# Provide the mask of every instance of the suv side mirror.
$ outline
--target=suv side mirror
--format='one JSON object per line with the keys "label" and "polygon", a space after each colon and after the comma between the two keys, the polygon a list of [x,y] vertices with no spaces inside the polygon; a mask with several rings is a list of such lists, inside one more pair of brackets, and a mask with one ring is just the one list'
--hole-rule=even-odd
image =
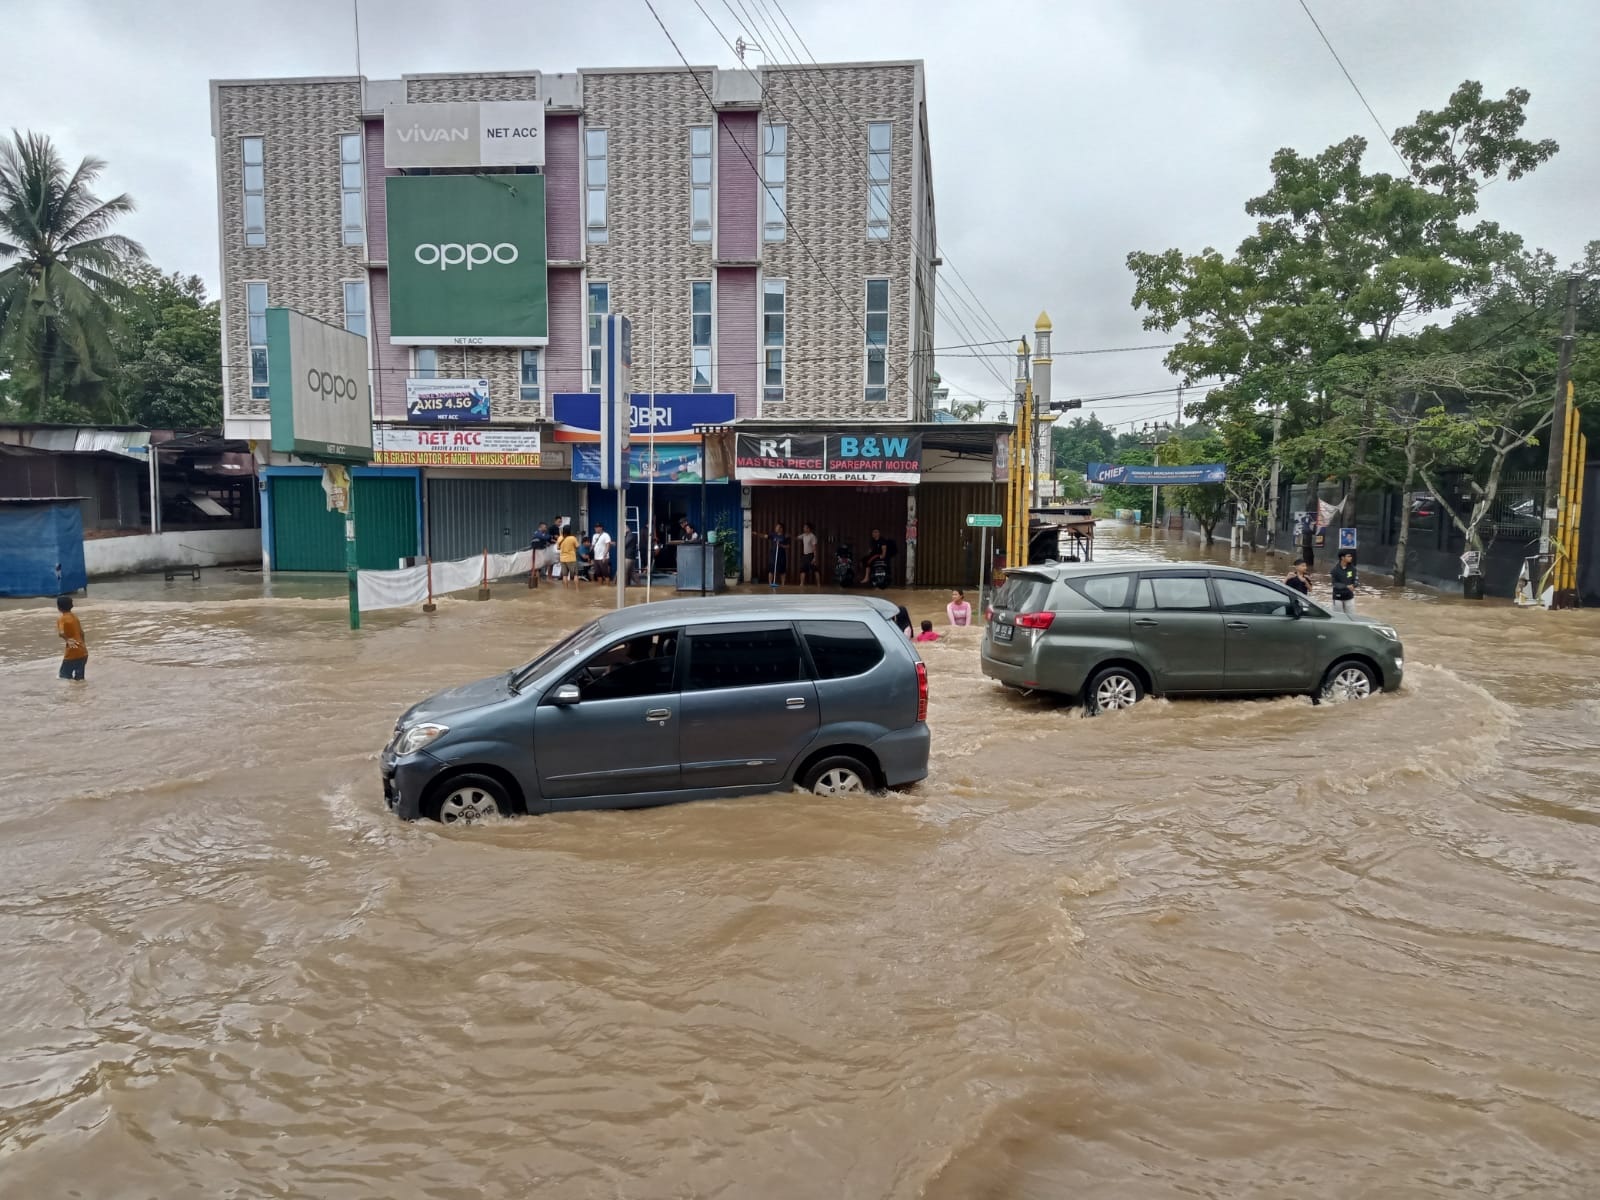
{"label": "suv side mirror", "polygon": [[581,698],[580,690],[576,684],[564,684],[557,687],[551,697],[551,702],[557,705],[569,705],[578,703]]}

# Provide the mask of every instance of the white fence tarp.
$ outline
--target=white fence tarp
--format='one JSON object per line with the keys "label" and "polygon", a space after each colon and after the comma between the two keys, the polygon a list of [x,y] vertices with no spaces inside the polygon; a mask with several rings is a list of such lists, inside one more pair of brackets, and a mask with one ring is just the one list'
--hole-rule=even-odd
{"label": "white fence tarp", "polygon": [[[429,568],[425,565],[393,570],[362,570],[358,572],[358,603],[361,611],[420,606],[427,601]],[[512,554],[488,554],[485,569],[485,556],[479,555],[464,559],[432,564],[432,591],[435,596],[478,587],[486,578],[490,580],[529,573],[532,563],[532,550],[523,550]]]}

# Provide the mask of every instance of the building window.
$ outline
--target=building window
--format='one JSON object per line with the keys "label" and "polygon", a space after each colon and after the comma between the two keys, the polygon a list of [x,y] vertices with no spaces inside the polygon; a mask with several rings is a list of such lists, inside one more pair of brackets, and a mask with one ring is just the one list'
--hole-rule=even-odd
{"label": "building window", "polygon": [[521,400],[536,403],[541,402],[540,364],[539,349],[522,349],[520,359],[520,380],[519,395]]}
{"label": "building window", "polygon": [[608,137],[606,129],[591,129],[585,132],[587,181],[586,204],[586,236],[589,244],[604,244],[608,242],[607,200],[608,182]]}
{"label": "building window", "polygon": [[362,134],[345,134],[340,137],[340,172],[342,239],[345,245],[362,246],[365,240],[364,225],[362,147]]}
{"label": "building window", "polygon": [[708,281],[693,281],[691,285],[691,299],[692,343],[691,347],[692,367],[691,391],[702,393],[712,392],[712,284]]}
{"label": "building window", "polygon": [[430,347],[415,347],[413,351],[413,364],[412,376],[421,379],[438,379],[438,349]]}
{"label": "building window", "polygon": [[266,240],[264,205],[264,137],[246,137],[241,139],[243,171],[244,229],[246,246],[265,246]]}
{"label": "building window", "polygon": [[764,130],[763,174],[764,188],[764,213],[763,236],[766,241],[784,241],[786,235],[787,189],[786,185],[787,125],[766,125]]}
{"label": "building window", "polygon": [[697,243],[709,243],[712,239],[711,211],[712,207],[712,132],[710,127],[695,127],[690,129],[691,221],[691,240]]}
{"label": "building window", "polygon": [[263,282],[253,282],[245,284],[247,316],[251,398],[257,400],[269,399],[269,388],[266,311],[268,305],[267,284]]}
{"label": "building window", "polygon": [[604,328],[604,318],[609,312],[609,283],[589,283],[587,296],[588,310],[587,335],[588,357],[588,376],[587,391],[598,393],[602,386],[602,363]]}
{"label": "building window", "polygon": [[889,279],[868,279],[866,283],[865,338],[866,361],[865,398],[866,402],[883,402],[887,400],[887,361],[889,306]]}
{"label": "building window", "polygon": [[868,123],[868,148],[869,152],[868,181],[867,232],[868,239],[879,240],[888,239],[890,230],[890,209],[892,126],[889,122]]}
{"label": "building window", "polygon": [[763,403],[781,403],[784,399],[784,352],[785,340],[786,280],[766,280],[763,287]]}
{"label": "building window", "polygon": [[345,281],[343,285],[344,303],[344,326],[347,331],[366,337],[368,329],[366,294],[364,281]]}

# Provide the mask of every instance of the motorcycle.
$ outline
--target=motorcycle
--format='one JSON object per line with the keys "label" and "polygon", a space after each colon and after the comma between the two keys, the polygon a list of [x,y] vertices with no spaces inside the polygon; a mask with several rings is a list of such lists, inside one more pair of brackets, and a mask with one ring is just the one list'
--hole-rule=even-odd
{"label": "motorcycle", "polygon": [[870,586],[881,590],[889,587],[891,578],[890,568],[887,560],[879,558],[870,565],[868,576],[868,582]]}
{"label": "motorcycle", "polygon": [[856,571],[852,550],[848,544],[841,543],[836,546],[833,576],[837,585],[842,588],[849,588],[854,584]]}

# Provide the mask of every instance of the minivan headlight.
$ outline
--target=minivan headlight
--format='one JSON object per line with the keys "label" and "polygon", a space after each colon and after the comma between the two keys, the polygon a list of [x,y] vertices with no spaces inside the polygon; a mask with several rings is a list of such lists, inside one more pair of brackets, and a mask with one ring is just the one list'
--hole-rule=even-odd
{"label": "minivan headlight", "polygon": [[422,749],[449,731],[448,727],[441,724],[430,722],[423,722],[406,728],[400,735],[395,748],[398,755],[404,756]]}

